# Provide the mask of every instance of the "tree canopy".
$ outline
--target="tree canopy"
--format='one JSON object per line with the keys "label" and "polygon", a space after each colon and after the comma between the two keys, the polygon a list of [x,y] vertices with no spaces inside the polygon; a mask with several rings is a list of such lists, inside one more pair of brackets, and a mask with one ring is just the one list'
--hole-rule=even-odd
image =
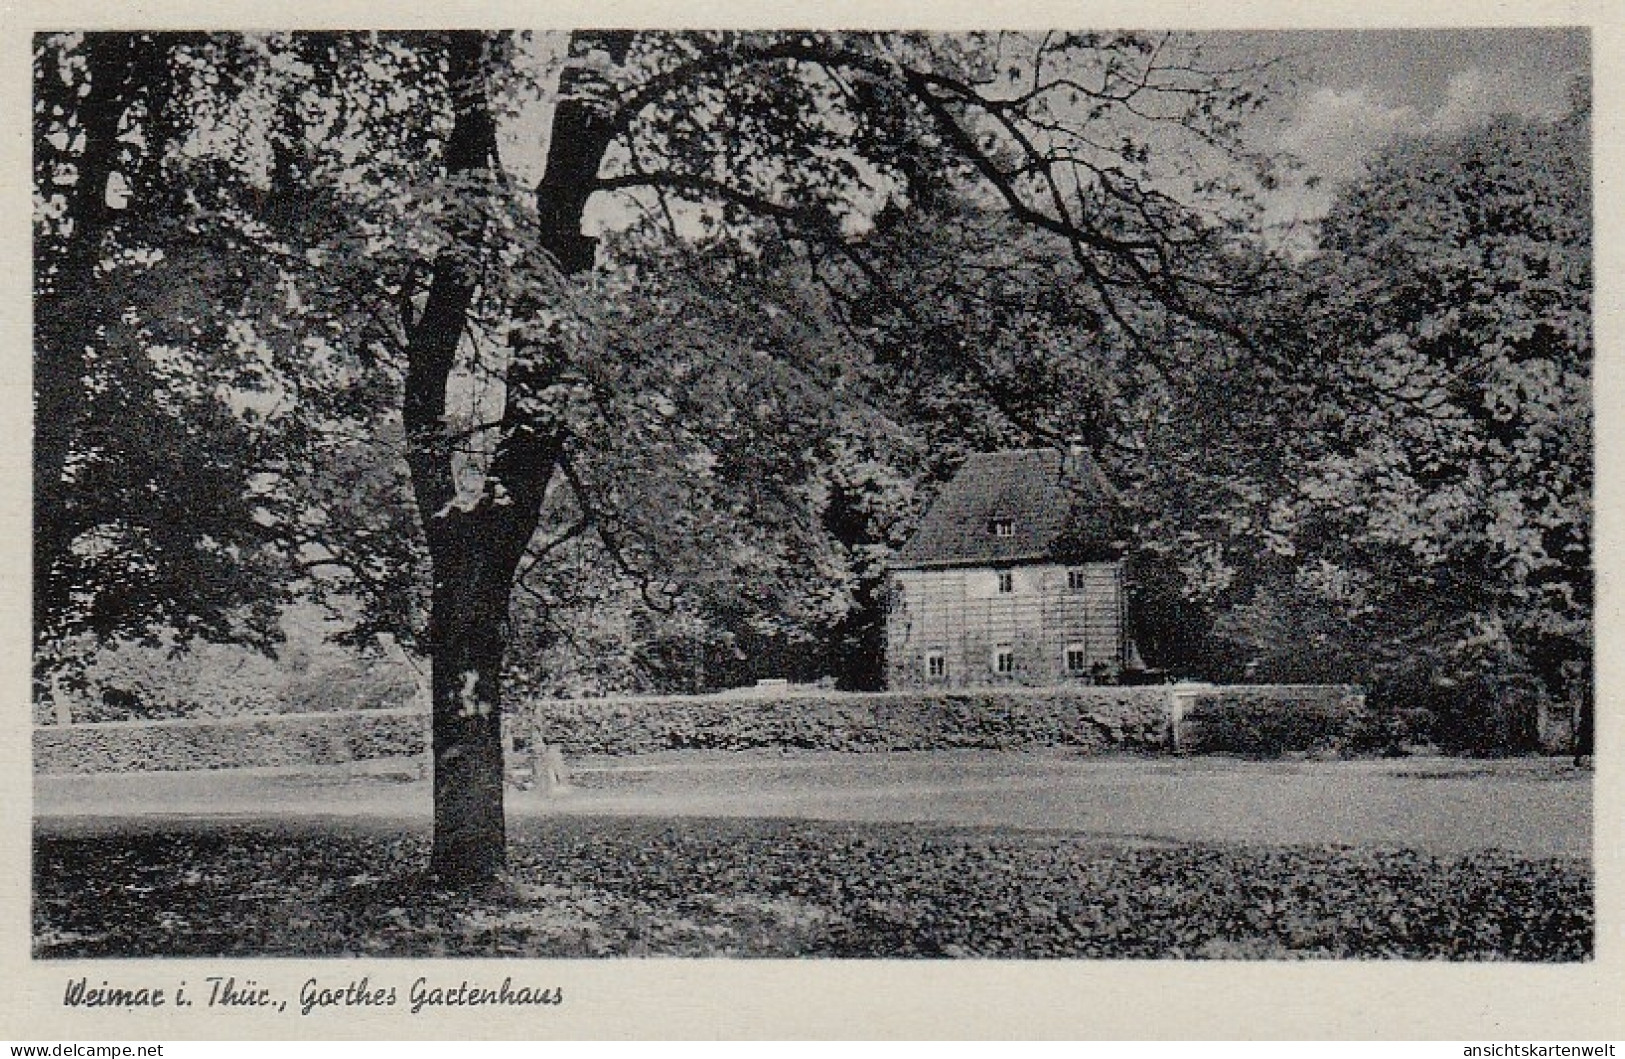
{"label": "tree canopy", "polygon": [[[1202,552],[1221,652],[1259,677],[1293,680],[1354,679],[1426,703],[1466,712],[1453,739],[1486,747],[1529,738],[1495,730],[1491,705],[1509,695],[1582,701],[1591,691],[1591,244],[1589,120],[1583,109],[1553,123],[1503,117],[1453,136],[1403,141],[1337,194],[1313,257],[1284,272],[1273,322],[1261,328],[1293,359],[1293,371],[1258,376],[1256,363],[1206,357],[1186,377],[1212,395],[1221,377],[1244,398],[1183,403],[1197,414],[1177,425],[1172,442],[1186,453],[1159,456],[1154,474],[1176,490],[1207,481],[1209,501],[1190,512],[1211,523],[1206,533],[1184,520],[1194,554]],[[1257,416],[1253,426],[1237,420],[1237,410]]]}

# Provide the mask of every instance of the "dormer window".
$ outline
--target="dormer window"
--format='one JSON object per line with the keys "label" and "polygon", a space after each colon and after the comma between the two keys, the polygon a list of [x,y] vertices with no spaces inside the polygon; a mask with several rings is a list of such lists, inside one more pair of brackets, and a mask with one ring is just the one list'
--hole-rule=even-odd
{"label": "dormer window", "polygon": [[995,538],[1010,538],[1015,536],[1015,520],[1007,517],[998,517],[991,520],[991,532]]}

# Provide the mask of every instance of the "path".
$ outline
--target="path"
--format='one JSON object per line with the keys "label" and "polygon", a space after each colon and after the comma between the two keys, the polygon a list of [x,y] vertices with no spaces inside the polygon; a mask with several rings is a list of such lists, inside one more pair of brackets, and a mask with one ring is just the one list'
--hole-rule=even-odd
{"label": "path", "polygon": [[[510,791],[509,812],[519,818],[552,814],[727,817],[783,817],[826,820],[921,821],[1067,831],[1098,840],[1198,841],[1423,848],[1443,855],[1496,847],[1527,855],[1586,856],[1591,850],[1592,777],[1555,758],[1481,762],[1431,757],[1393,761],[1255,762],[1215,758],[1087,757],[1064,751],[1021,753],[965,751],[883,754],[685,752],[572,762],[576,788],[562,795]],[[282,769],[35,777],[35,815],[41,828],[75,830],[172,817],[238,819],[337,815],[425,827],[429,816],[429,786],[414,775],[412,762],[362,764],[342,773]]]}

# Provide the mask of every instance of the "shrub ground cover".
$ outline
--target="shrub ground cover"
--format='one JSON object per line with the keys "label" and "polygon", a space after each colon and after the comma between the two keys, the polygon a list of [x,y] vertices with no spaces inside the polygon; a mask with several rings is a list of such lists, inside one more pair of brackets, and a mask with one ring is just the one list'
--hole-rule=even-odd
{"label": "shrub ground cover", "polygon": [[521,819],[513,829],[509,881],[487,894],[449,896],[433,892],[416,872],[426,858],[426,834],[394,825],[308,821],[275,826],[152,823],[123,829],[37,834],[34,865],[34,952],[39,957],[222,956],[641,956],[1115,958],[1370,958],[1573,961],[1592,956],[1594,907],[1590,869],[1582,860],[1485,853],[1442,858],[1412,851],[1316,847],[1100,844],[1057,833],[939,826],[748,820],[564,817]]}

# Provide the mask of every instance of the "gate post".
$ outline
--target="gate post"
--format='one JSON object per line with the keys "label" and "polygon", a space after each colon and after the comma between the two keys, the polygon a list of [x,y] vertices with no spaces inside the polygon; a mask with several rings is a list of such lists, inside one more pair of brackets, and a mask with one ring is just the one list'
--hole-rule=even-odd
{"label": "gate post", "polygon": [[1203,682],[1181,681],[1169,687],[1168,713],[1169,717],[1169,740],[1171,752],[1177,754],[1182,752],[1181,726],[1184,718],[1190,711],[1201,692],[1212,689],[1213,685]]}

